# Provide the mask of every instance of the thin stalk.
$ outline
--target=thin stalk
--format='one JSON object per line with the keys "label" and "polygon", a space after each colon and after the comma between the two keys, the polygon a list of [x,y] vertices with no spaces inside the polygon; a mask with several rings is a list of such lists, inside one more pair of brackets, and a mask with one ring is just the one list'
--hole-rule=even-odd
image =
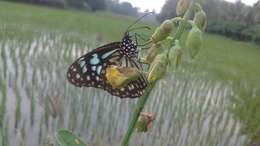
{"label": "thin stalk", "polygon": [[[151,83],[150,83],[145,91],[144,95],[138,99],[137,106],[136,104],[135,110],[132,116],[132,118],[129,125],[128,129],[122,141],[121,146],[128,146],[129,140],[135,128],[136,123],[140,114],[143,109],[146,102],[152,90],[156,83],[156,81]],[[189,19],[190,14],[193,4],[191,0],[188,10],[185,13],[183,19],[183,21],[181,21],[176,33],[174,37],[173,42],[177,39],[180,39],[181,36],[184,31],[187,24],[187,20]]]}
{"label": "thin stalk", "polygon": [[144,95],[141,97],[139,99],[135,108],[135,110],[133,114],[132,118],[127,131],[125,135],[121,144],[121,146],[128,146],[128,143],[131,136],[135,128],[136,123],[140,114],[143,109],[146,102],[149,96],[149,95],[155,84],[155,82],[154,82],[150,84],[149,85],[145,91]]}

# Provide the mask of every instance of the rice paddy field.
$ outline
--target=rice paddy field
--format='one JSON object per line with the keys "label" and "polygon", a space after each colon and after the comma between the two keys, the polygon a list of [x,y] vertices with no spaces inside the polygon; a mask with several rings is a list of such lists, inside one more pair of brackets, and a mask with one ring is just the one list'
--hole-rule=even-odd
{"label": "rice paddy field", "polygon": [[[103,12],[93,13],[60,10],[12,3],[0,2],[0,146],[58,146],[54,133],[61,128],[68,129],[80,136],[91,146],[118,146],[127,129],[137,99],[122,99],[112,96],[104,91],[92,88],[76,88],[66,80],[66,71],[69,65],[79,56],[99,46],[111,41],[120,40],[127,26],[132,23],[135,19]],[[152,112],[156,115],[152,128],[146,133],[134,133],[129,145],[142,146],[244,146],[252,144],[252,139],[258,139],[260,128],[260,112],[259,108],[260,100],[260,47],[254,44],[243,42],[234,41],[221,36],[205,34],[203,47],[198,57],[194,61],[184,60],[179,69],[175,72],[168,71],[167,76],[158,83],[152,93],[144,110]]]}

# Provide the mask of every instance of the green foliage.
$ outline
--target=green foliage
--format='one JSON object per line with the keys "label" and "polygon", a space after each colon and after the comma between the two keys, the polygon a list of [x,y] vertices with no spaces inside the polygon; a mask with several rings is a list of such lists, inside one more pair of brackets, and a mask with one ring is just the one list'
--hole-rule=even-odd
{"label": "green foliage", "polygon": [[67,8],[73,8],[83,10],[91,10],[91,9],[88,4],[85,0],[66,0],[66,4],[65,2]]}
{"label": "green foliage", "polygon": [[60,145],[61,146],[87,146],[82,140],[71,132],[67,130],[59,130],[56,135],[56,137]]}
{"label": "green foliage", "polygon": [[86,2],[90,7],[93,11],[102,10],[103,10],[107,7],[106,6],[105,0],[85,0]]}
{"label": "green foliage", "polygon": [[242,34],[246,36],[248,40],[250,40],[254,41],[259,44],[260,44],[260,24],[256,24],[258,25],[253,26],[242,31]]}
{"label": "green foliage", "polygon": [[[249,33],[246,31],[254,29],[255,25],[259,24],[260,20],[260,2],[256,3],[253,7],[247,6],[239,1],[232,3],[224,1],[218,0],[208,0],[203,2],[202,6],[207,14],[208,18],[208,25],[206,30],[207,32],[220,34],[238,40],[242,40],[253,41],[259,43],[260,37],[259,39],[260,33],[257,31],[252,31]],[[176,16],[176,13],[173,11],[176,6],[177,0],[167,0],[160,13],[158,16],[158,20],[160,21]]]}
{"label": "green foliage", "polygon": [[106,6],[105,0],[7,0],[5,1],[19,2],[30,3],[39,5],[43,5],[55,7],[62,8],[71,8],[82,9],[95,11],[98,10],[103,10],[107,7]]}
{"label": "green foliage", "polygon": [[242,125],[241,132],[249,137],[253,143],[257,142],[260,143],[260,105],[260,91],[259,89],[255,89],[250,86],[246,85],[242,85],[239,82],[235,88],[235,96],[232,100],[232,105],[231,110],[234,114],[235,118],[239,120]]}
{"label": "green foliage", "polygon": [[[212,75],[216,78],[223,80],[239,80],[246,81],[256,87],[260,87],[260,70],[258,62],[260,61],[259,55],[260,53],[260,47],[256,45],[244,42],[237,41],[233,40],[217,35],[203,34],[203,43],[202,48],[199,55],[196,59],[194,63],[197,71],[202,70],[207,70],[208,73]],[[184,45],[184,42],[180,43]],[[187,67],[191,66],[187,64]]]}
{"label": "green foliage", "polygon": [[3,129],[4,127],[3,118],[4,120],[5,110],[5,106],[7,98],[7,92],[6,94],[7,90],[6,92],[7,87],[6,83],[2,82],[0,84],[0,89],[4,91],[0,94],[1,99],[0,97],[0,129]]}
{"label": "green foliage", "polygon": [[124,2],[120,3],[118,1],[114,1],[108,0],[107,3],[107,10],[113,12],[117,14],[121,14],[131,16],[138,16],[138,8],[132,6],[132,4],[128,2]]}
{"label": "green foliage", "polygon": [[131,16],[138,16],[139,14],[138,9],[140,8],[134,7],[133,7],[131,3],[127,2],[121,2],[113,0],[6,0],[4,1],[19,2],[28,3],[32,4],[41,5],[59,8],[66,9],[73,9],[87,11],[94,11],[92,12],[99,11],[104,11],[104,10],[116,13],[117,14],[121,14]]}
{"label": "green foliage", "polygon": [[[121,39],[122,34],[131,23],[136,20],[135,18],[126,16],[119,15],[108,13],[104,13],[99,12],[95,13],[91,13],[78,11],[70,11],[58,9],[49,9],[47,8],[20,4],[18,5],[14,3],[1,2],[0,7],[0,22],[7,24],[5,29],[17,29],[16,24],[21,25],[20,30],[28,30],[29,32],[22,35],[28,36],[28,34],[37,32],[41,31],[58,32],[64,32],[68,31],[80,36],[80,38],[85,38],[95,35],[101,37],[101,39],[109,41]],[[56,21],[62,18],[66,18],[66,24],[63,20],[61,21]],[[144,23],[140,23],[140,25],[148,25]],[[6,13],[8,10],[8,14]]]}
{"label": "green foliage", "polygon": [[175,9],[177,5],[177,0],[167,0],[165,4],[163,6],[161,10],[160,14],[158,14],[157,19],[161,22],[166,19],[172,18],[172,17],[176,16],[176,9]]}

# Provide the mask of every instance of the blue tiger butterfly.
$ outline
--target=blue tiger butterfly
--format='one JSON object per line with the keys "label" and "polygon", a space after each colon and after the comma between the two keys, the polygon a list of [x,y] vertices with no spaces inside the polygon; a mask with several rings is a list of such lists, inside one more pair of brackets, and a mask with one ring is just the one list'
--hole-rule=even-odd
{"label": "blue tiger butterfly", "polygon": [[123,65],[128,66],[135,67],[139,69],[141,68],[141,64],[138,61],[138,52],[136,43],[132,41],[131,36],[126,32],[121,42],[113,42],[97,48],[90,52],[82,56],[75,61],[69,68],[67,72],[67,77],[70,82],[74,85],[78,87],[82,87],[82,86],[99,88],[103,89],[107,91],[111,94],[117,96],[121,98],[134,98],[138,97],[142,95],[147,85],[146,78],[142,76],[138,79],[129,83],[125,87],[119,88],[114,88],[108,83],[105,76],[106,72],[106,68],[111,65]]}
{"label": "blue tiger butterfly", "polygon": [[113,42],[97,48],[86,54],[78,58],[69,68],[67,72],[67,77],[68,81],[77,87],[83,87],[81,86],[99,88],[107,91],[111,94],[118,97],[123,98],[136,98],[142,96],[147,85],[148,84],[146,78],[143,76],[141,76],[136,80],[129,82],[126,86],[119,88],[114,88],[108,83],[105,75],[106,73],[106,68],[112,65],[127,66],[134,67],[138,69],[142,69],[142,65],[138,60],[138,51],[137,47],[138,45],[135,32],[135,41],[132,40],[133,35],[132,37],[129,33],[129,28],[139,21],[143,17],[141,17],[131,25],[128,28],[120,42]]}

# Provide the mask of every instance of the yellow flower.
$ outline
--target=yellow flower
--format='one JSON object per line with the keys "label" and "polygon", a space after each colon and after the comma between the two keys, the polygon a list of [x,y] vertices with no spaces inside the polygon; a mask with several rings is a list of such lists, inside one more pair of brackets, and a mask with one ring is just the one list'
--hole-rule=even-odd
{"label": "yellow flower", "polygon": [[119,88],[123,87],[129,83],[129,82],[137,79],[141,74],[137,68],[129,67],[112,66],[114,65],[110,66],[106,69],[106,76],[105,74],[108,83],[113,87],[115,88]]}

